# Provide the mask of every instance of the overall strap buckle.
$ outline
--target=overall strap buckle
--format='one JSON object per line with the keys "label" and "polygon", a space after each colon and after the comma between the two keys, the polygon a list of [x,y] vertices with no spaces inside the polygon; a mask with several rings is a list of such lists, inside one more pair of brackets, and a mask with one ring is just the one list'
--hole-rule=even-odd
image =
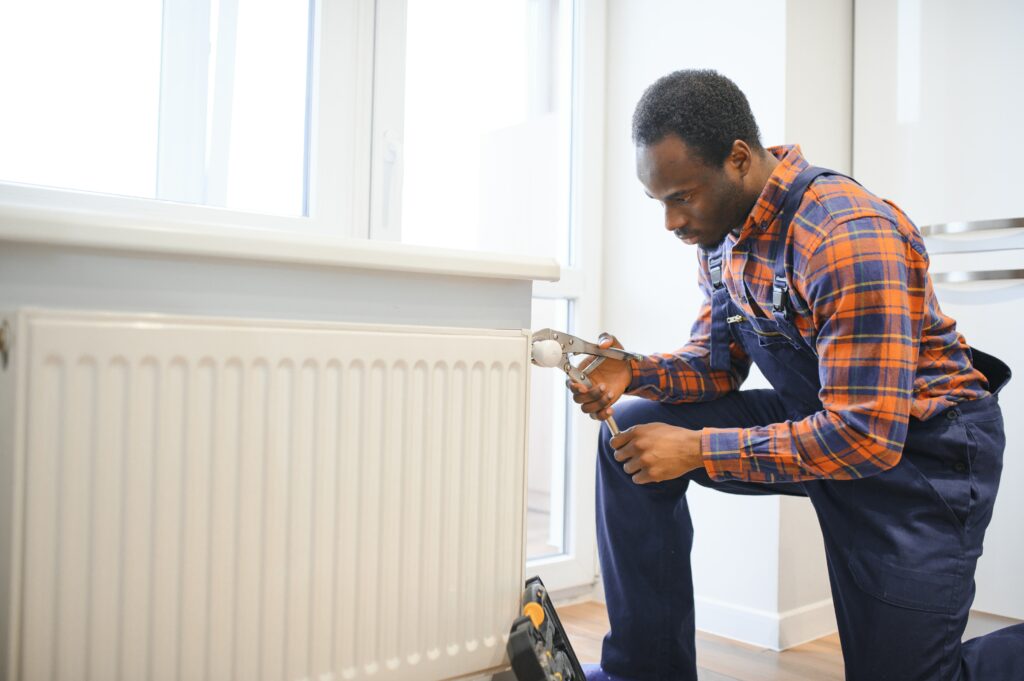
{"label": "overall strap buckle", "polygon": [[711,282],[714,288],[717,289],[721,288],[723,284],[722,261],[722,256],[720,252],[709,257],[708,261],[709,271]]}
{"label": "overall strap buckle", "polygon": [[788,292],[789,288],[788,283],[785,277],[776,276],[773,286],[772,299],[773,310],[785,319],[789,319]]}
{"label": "overall strap buckle", "polygon": [[716,251],[706,254],[710,280],[713,288],[711,318],[710,341],[710,366],[711,370],[725,371],[729,370],[731,365],[729,325],[726,320],[728,313],[728,293],[725,289],[723,278],[723,254],[720,246]]}

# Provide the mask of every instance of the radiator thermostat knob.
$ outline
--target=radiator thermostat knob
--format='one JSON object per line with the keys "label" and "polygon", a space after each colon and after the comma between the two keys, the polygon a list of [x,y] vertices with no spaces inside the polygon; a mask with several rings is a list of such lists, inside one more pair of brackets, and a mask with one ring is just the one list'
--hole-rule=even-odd
{"label": "radiator thermostat knob", "polygon": [[563,355],[561,346],[558,341],[549,339],[540,341],[532,342],[531,357],[533,363],[542,367],[555,367],[560,365]]}

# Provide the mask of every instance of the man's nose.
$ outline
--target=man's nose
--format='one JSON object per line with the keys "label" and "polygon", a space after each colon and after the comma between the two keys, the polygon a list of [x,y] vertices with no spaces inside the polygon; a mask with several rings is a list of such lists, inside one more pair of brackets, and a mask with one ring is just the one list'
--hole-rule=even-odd
{"label": "man's nose", "polygon": [[687,226],[688,221],[681,211],[666,207],[665,214],[665,229],[669,231],[674,231],[679,229],[683,229]]}

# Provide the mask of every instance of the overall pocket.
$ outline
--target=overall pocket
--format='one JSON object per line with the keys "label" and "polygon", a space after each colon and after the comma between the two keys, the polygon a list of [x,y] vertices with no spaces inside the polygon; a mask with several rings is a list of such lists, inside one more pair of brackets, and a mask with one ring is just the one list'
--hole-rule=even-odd
{"label": "overall pocket", "polygon": [[869,553],[855,551],[850,555],[849,568],[854,580],[861,590],[879,600],[897,606],[926,612],[952,614],[956,611],[959,595],[959,585],[960,579],[957,575],[916,568],[908,568]]}
{"label": "overall pocket", "polygon": [[935,417],[942,420],[939,427],[927,428],[917,432],[912,428],[908,435],[903,455],[917,470],[922,479],[933,491],[960,529],[965,529],[969,521],[976,494],[973,481],[973,469],[976,451],[976,441],[969,432],[966,424],[961,421],[955,407]]}

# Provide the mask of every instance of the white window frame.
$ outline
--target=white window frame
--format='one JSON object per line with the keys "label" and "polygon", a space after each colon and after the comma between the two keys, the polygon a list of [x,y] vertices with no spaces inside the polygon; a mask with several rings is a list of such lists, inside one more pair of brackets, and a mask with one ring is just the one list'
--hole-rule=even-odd
{"label": "white window frame", "polygon": [[210,28],[210,0],[199,0],[188,3],[165,2],[163,6],[161,29],[161,63],[157,150],[156,199],[187,203],[204,203],[206,198],[206,175],[194,171],[206,166],[206,144],[208,77],[209,70],[206,60],[194,57],[207,54],[207,38]]}

